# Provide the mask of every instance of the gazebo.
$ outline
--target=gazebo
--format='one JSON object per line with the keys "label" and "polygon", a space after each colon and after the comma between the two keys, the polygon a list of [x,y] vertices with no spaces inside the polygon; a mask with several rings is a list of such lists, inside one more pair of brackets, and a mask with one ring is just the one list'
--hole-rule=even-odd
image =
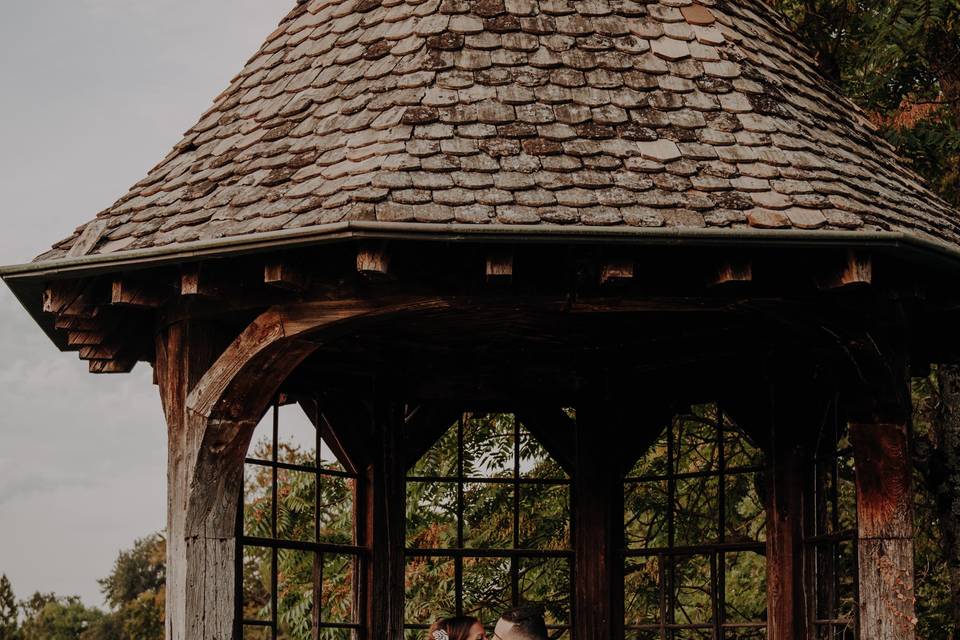
{"label": "gazebo", "polygon": [[[404,609],[414,560],[443,565],[453,609],[469,610],[464,584],[480,561],[500,568],[506,605],[524,602],[525,562],[548,558],[568,581],[551,624],[562,637],[589,640],[634,638],[903,639],[915,638],[909,377],[955,357],[960,216],[925,188],[859,110],[818,75],[810,55],[782,18],[760,0],[301,0],[173,151],[122,199],[30,264],[4,268],[2,277],[59,349],[78,352],[93,373],[125,373],[141,361],[153,365],[169,430],[167,639],[286,638],[278,557],[295,551],[314,559],[313,606],[302,621],[314,638],[417,638],[425,622]],[[315,536],[293,541],[278,535],[278,476],[294,472],[343,483],[351,511],[348,539],[321,536],[322,500],[314,505]],[[411,484],[451,486],[450,536],[432,545],[411,541]],[[535,487],[561,486],[570,504],[561,542],[539,548],[522,539],[523,522],[543,508]],[[332,465],[279,458],[280,411],[300,407],[314,425],[317,448],[335,456]],[[478,540],[466,515],[472,486],[503,486],[504,542]],[[767,600],[753,617],[735,616],[728,605],[733,557],[750,553]],[[725,503],[727,479],[747,475],[766,523],[751,535],[728,534],[740,512]],[[267,533],[252,535],[243,526],[245,470],[253,465],[267,473]],[[474,428],[506,438],[510,463],[496,473],[463,462]],[[245,608],[244,557],[258,548],[271,568],[263,616]],[[692,535],[677,500],[703,491],[715,496],[716,518]],[[330,556],[352,577],[338,618],[321,605]],[[647,528],[634,530],[633,498],[659,491]],[[556,468],[552,477],[529,476],[532,442]],[[448,464],[419,464],[439,439],[449,437]],[[269,436],[265,459],[250,448],[259,424]],[[702,567],[703,585],[685,585],[690,558]],[[689,444],[690,415],[710,436]],[[699,468],[688,457],[710,446],[711,463]],[[645,566],[642,606],[631,562]],[[855,496],[842,485],[843,470],[855,470]],[[756,454],[735,453],[733,432]],[[696,589],[699,618],[683,602]]]}

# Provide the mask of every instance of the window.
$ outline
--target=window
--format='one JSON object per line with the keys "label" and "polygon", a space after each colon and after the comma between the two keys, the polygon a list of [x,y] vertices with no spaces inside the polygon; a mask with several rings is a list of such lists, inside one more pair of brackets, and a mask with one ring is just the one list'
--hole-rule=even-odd
{"label": "window", "polygon": [[528,603],[542,603],[547,611],[547,623],[557,637],[569,640],[572,563],[570,535],[570,479],[512,414],[466,414],[417,462],[407,478],[407,555],[405,620],[408,640],[419,639],[436,617],[471,614],[488,626],[508,607]]}
{"label": "window", "polygon": [[689,414],[676,417],[625,479],[625,637],[638,640],[721,639],[758,639],[766,637],[766,614],[765,515],[762,496],[763,461],[760,453],[716,405],[694,407]]}
{"label": "window", "polygon": [[807,494],[811,497],[805,520],[804,545],[808,593],[813,594],[809,601],[809,619],[814,638],[818,640],[854,640],[855,636],[857,589],[857,534],[856,493],[852,447],[843,424],[833,410],[818,437],[813,464],[807,482]]}
{"label": "window", "polygon": [[242,507],[239,517],[238,583],[238,618],[243,626],[243,639],[268,640],[346,640],[356,638],[359,627],[357,587],[363,550],[355,546],[354,505],[356,477],[347,472],[326,446],[318,432],[297,405],[282,406],[275,404],[256,430],[251,450],[246,459]]}

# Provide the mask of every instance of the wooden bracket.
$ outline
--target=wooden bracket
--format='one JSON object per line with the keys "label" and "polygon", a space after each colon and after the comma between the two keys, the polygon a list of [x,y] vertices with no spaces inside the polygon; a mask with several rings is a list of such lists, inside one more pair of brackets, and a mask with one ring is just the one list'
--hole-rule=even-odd
{"label": "wooden bracket", "polygon": [[117,278],[112,282],[111,299],[111,304],[114,305],[148,309],[156,309],[162,305],[166,297],[160,287],[148,283],[136,282],[122,278]]}
{"label": "wooden bracket", "polygon": [[184,268],[181,273],[180,284],[180,295],[185,297],[202,298],[217,298],[221,296],[221,290],[200,265],[191,265]]}
{"label": "wooden bracket", "polygon": [[304,271],[293,265],[287,262],[272,262],[264,264],[264,284],[288,291],[300,293],[305,290],[309,284],[309,277]]}
{"label": "wooden bracket", "polygon": [[489,284],[509,284],[513,280],[514,259],[514,255],[512,251],[508,249],[496,249],[490,251],[486,258],[486,279]]}
{"label": "wooden bracket", "polygon": [[356,266],[358,273],[367,277],[374,278],[383,278],[389,276],[390,272],[391,255],[385,246],[381,244],[375,245],[363,244],[358,248]]}
{"label": "wooden bracket", "polygon": [[822,275],[818,281],[818,286],[822,289],[835,289],[852,286],[872,284],[873,274],[873,264],[872,257],[868,254],[852,250],[847,252],[842,263],[834,270]]}
{"label": "wooden bracket", "polygon": [[753,281],[753,275],[752,262],[748,259],[732,259],[728,260],[724,260],[718,264],[708,278],[708,286],[719,286],[734,283],[745,283]]}

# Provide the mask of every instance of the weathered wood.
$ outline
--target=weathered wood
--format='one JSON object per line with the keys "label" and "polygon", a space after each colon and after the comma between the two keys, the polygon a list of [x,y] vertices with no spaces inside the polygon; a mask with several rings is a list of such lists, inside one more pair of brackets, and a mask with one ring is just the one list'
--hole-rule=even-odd
{"label": "weathered wood", "polygon": [[78,331],[68,331],[67,343],[69,347],[82,347],[101,344],[107,340],[107,334],[97,331],[88,332]]}
{"label": "weathered wood", "polygon": [[462,414],[462,410],[444,403],[428,403],[417,407],[405,418],[404,437],[404,456],[409,469],[413,467],[430,449],[456,422]]}
{"label": "weathered wood", "polygon": [[403,458],[403,408],[397,403],[380,401],[375,408],[374,429],[376,436],[376,459],[367,469],[365,486],[363,543],[371,548],[371,556],[363,578],[365,586],[363,602],[369,633],[367,640],[402,640],[404,636],[403,624],[404,620],[405,566],[404,548],[405,544],[406,462]]}
{"label": "weathered wood", "polygon": [[386,277],[390,274],[391,254],[385,245],[381,244],[362,244],[358,247],[357,254],[357,272],[368,277],[381,278]]}
{"label": "weathered wood", "polygon": [[575,568],[574,608],[576,612],[573,637],[595,640],[618,640],[623,637],[624,570],[623,555],[623,510],[624,504],[623,477],[608,459],[609,443],[614,441],[619,419],[599,401],[590,401],[577,407],[576,473],[573,478],[573,501]]}
{"label": "weathered wood", "polygon": [[489,252],[486,258],[486,278],[488,283],[495,284],[506,284],[511,282],[513,278],[514,262],[514,255],[512,250],[508,249],[494,249]]}
{"label": "weathered wood", "polygon": [[97,374],[123,374],[131,372],[134,369],[137,362],[136,358],[119,358],[121,359],[101,360],[90,360],[88,364],[88,369],[90,373]]}
{"label": "weathered wood", "polygon": [[80,347],[79,356],[81,360],[112,360],[118,357],[122,353],[124,349],[129,347],[122,342],[114,340],[108,343]]}
{"label": "weathered wood", "polygon": [[904,424],[857,424],[850,424],[850,434],[853,445],[856,471],[859,581],[859,619],[860,637],[866,640],[913,640],[916,636],[916,624],[913,558],[913,493],[911,483],[911,466],[907,430]]}
{"label": "weathered wood", "polygon": [[88,318],[64,316],[58,316],[54,322],[55,329],[68,331],[93,332],[104,331],[104,321],[99,318]]}
{"label": "weathered wood", "polygon": [[600,276],[600,285],[617,284],[622,284],[632,281],[635,275],[635,259],[631,256],[619,256],[606,259],[601,265]]}
{"label": "weathered wood", "polygon": [[715,269],[708,277],[708,285],[713,286],[719,286],[732,283],[744,283],[753,281],[753,273],[752,262],[748,259],[732,259],[725,260],[716,265]]}
{"label": "weathered wood", "polygon": [[205,298],[211,299],[220,298],[223,292],[219,283],[200,265],[191,265],[184,268],[181,273],[180,284],[180,295],[184,297]]}
{"label": "weathered wood", "polygon": [[310,279],[307,273],[298,267],[288,262],[272,262],[264,265],[264,283],[271,286],[288,291],[295,292],[301,292],[307,288]]}
{"label": "weathered wood", "polygon": [[117,278],[112,282],[111,299],[112,305],[149,309],[156,309],[162,305],[166,297],[160,287],[143,282],[137,282],[122,278]]}
{"label": "weathered wood", "polygon": [[372,457],[370,446],[373,435],[371,418],[367,407],[358,400],[333,402],[327,401],[320,407],[314,398],[300,398],[299,403],[310,420],[321,432],[321,436],[345,469],[353,473],[360,474],[370,462]]}
{"label": "weathered wood", "polygon": [[872,283],[873,277],[873,262],[870,254],[851,250],[846,253],[841,263],[833,270],[822,275],[818,283],[821,289],[834,289],[857,285],[868,285]]}
{"label": "weathered wood", "polygon": [[560,408],[544,407],[523,407],[516,410],[516,415],[519,420],[544,448],[548,453],[571,477],[575,471],[576,459],[577,433],[576,422]]}

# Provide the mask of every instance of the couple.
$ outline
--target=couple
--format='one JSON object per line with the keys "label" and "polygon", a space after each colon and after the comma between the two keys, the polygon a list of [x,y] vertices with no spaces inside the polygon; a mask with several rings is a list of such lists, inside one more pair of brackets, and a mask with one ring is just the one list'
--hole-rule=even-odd
{"label": "couple", "polygon": [[497,622],[492,638],[488,638],[481,622],[474,617],[458,617],[439,620],[431,626],[427,640],[548,640],[543,610],[539,607],[523,607],[505,612]]}

